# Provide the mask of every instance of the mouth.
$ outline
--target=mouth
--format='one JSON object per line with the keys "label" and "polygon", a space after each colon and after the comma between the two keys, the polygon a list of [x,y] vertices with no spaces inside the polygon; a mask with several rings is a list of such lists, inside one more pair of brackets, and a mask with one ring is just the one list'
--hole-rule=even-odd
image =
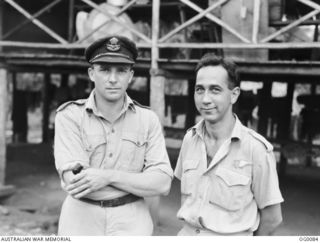
{"label": "mouth", "polygon": [[216,107],[211,107],[213,108],[201,108],[202,111],[207,112],[212,111],[216,109]]}

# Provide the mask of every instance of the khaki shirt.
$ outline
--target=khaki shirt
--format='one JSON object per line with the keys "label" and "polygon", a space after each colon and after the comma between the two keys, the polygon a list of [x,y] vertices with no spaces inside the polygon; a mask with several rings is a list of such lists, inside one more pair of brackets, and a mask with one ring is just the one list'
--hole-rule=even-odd
{"label": "khaki shirt", "polygon": [[237,117],[231,137],[223,143],[207,168],[207,161],[205,144],[203,139],[204,125],[203,120],[188,131],[184,138],[182,146],[175,171],[175,175],[181,182],[182,205],[176,216],[193,226],[210,230],[218,234],[229,234],[249,232],[255,231],[259,227],[260,218],[258,209],[262,209],[267,206],[284,202],[279,187],[274,154],[272,145],[261,136],[252,130],[243,126]]}
{"label": "khaki shirt", "polygon": [[[55,164],[60,176],[66,171],[71,169],[77,162],[86,167],[120,170],[134,173],[154,171],[160,171],[166,174],[172,178],[173,174],[166,149],[164,137],[162,133],[162,128],[158,118],[154,112],[148,109],[136,104],[126,94],[125,104],[120,116],[113,124],[104,119],[102,114],[97,108],[95,102],[95,91],[92,91],[88,99],[67,102],[58,108],[55,120],[55,129],[54,148]],[[100,190],[89,194],[87,197],[96,200],[106,200],[115,198],[128,194],[112,186],[108,186]],[[66,186],[62,179],[62,187]]]}

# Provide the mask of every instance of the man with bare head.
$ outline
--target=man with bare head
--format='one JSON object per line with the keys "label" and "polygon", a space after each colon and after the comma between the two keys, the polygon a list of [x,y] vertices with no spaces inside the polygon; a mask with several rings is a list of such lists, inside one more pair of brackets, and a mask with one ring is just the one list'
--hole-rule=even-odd
{"label": "man with bare head", "polygon": [[177,216],[184,221],[184,226],[178,235],[270,235],[282,221],[280,204],[283,200],[279,187],[274,154],[272,145],[256,132],[242,125],[232,109],[240,94],[240,83],[234,62],[224,59],[209,52],[200,61],[196,69],[196,80],[194,98],[196,107],[203,119],[188,131],[184,138],[182,146],[175,171],[175,175],[181,182],[181,206]]}

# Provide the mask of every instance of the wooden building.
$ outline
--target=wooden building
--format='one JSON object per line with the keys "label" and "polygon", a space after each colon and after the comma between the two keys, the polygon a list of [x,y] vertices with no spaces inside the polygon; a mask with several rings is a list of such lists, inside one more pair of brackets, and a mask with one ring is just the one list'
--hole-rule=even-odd
{"label": "wooden building", "polygon": [[[139,39],[137,46],[148,55],[139,59],[135,67],[136,75],[148,77],[149,104],[163,122],[165,109],[165,82],[167,78],[188,80],[189,86],[186,127],[190,127],[194,123],[196,114],[193,104],[194,68],[201,55],[209,51],[236,58],[239,68],[241,80],[260,81],[264,83],[260,96],[259,132],[266,134],[269,107],[271,100],[271,85],[273,81],[287,82],[287,94],[283,101],[285,109],[282,113],[284,121],[277,137],[278,141],[284,141],[288,139],[293,94],[295,82],[308,82],[315,86],[320,81],[320,72],[318,32],[320,6],[317,1],[305,0],[274,0],[270,1],[254,0],[210,0],[206,1],[184,0],[152,0],[146,1],[136,0],[120,1],[125,3],[115,15],[100,7],[106,0],[40,0],[34,1],[12,0],[0,0],[0,183],[4,188],[6,157],[5,124],[7,113],[7,98],[9,78],[15,83],[16,74],[20,72],[39,72],[44,74],[43,97],[43,141],[48,141],[48,108],[51,100],[48,95],[50,74],[57,73],[66,78],[71,74],[86,74],[87,64],[83,57],[83,51],[86,46],[86,40],[112,21],[131,33],[135,38]],[[80,39],[76,32],[76,17],[79,11],[89,11],[94,10],[109,19]],[[309,41],[300,41],[282,38],[286,34],[301,26],[310,26],[313,31],[313,38]],[[126,13],[135,22],[140,20],[149,25],[150,33],[146,34],[120,21],[120,16]],[[163,24],[170,21],[179,23],[165,32],[161,32]],[[178,42],[173,41],[176,35],[183,33]],[[180,50],[184,55],[172,55]],[[12,96],[20,97],[14,90]],[[196,28],[189,30],[194,24],[198,24]]]}

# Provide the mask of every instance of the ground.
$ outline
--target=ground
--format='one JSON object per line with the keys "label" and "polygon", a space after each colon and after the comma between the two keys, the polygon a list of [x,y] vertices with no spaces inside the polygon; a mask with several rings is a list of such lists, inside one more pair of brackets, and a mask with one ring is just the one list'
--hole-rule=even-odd
{"label": "ground", "polygon": [[[56,234],[58,219],[61,205],[66,194],[61,190],[58,176],[55,170],[52,155],[52,145],[12,145],[8,146],[7,155],[7,164],[6,185],[12,184],[16,186],[16,192],[10,197],[3,201],[0,201],[0,235],[49,235]],[[288,167],[288,172],[286,178],[280,178],[280,182],[281,188],[285,201],[282,206],[284,222],[277,232],[277,235],[320,235],[320,170],[316,168],[292,167]],[[175,216],[179,207],[180,199],[180,194],[179,181],[174,180],[170,194],[166,197],[161,198],[159,214],[159,223],[154,232],[155,235],[176,235],[182,224]],[[168,150],[172,158],[177,156],[177,150]]]}

